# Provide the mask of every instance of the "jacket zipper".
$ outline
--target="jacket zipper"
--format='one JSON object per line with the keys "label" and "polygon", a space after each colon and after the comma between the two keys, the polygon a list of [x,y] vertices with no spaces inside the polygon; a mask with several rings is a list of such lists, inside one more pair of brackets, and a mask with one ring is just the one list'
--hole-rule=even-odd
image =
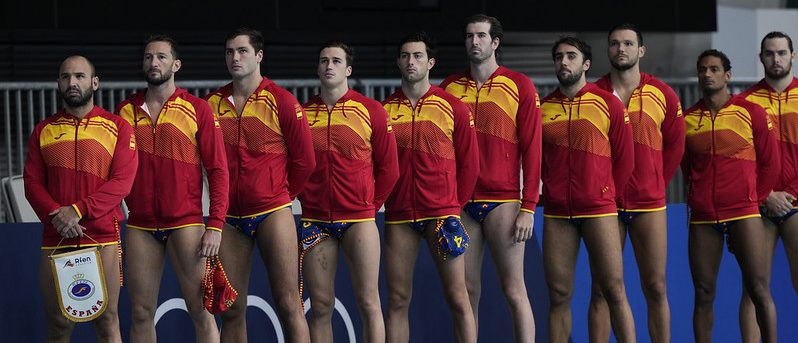
{"label": "jacket zipper", "polygon": [[716,185],[716,176],[715,154],[716,150],[715,143],[715,120],[720,111],[713,116],[712,115],[711,110],[710,112],[711,126],[710,163],[712,170],[712,201],[714,213],[715,222],[719,223],[718,213],[717,208]]}
{"label": "jacket zipper", "polygon": [[[78,139],[80,124],[81,119],[75,118],[75,128],[74,151],[74,170],[76,183],[74,189],[79,190],[80,185],[77,185],[79,179],[78,174]],[[80,247],[81,240],[79,236],[77,239],[77,247]]]}
{"label": "jacket zipper", "polygon": [[[327,145],[325,151],[326,156],[327,154],[328,172],[328,183],[332,186],[333,178],[333,171],[331,147],[331,117],[336,104],[333,105],[333,110],[329,109],[325,103],[324,109],[327,113],[328,121],[326,129],[327,129]],[[333,187],[330,187],[329,190],[330,191],[326,200],[328,201],[327,212],[328,210],[327,216],[331,223],[333,221],[332,212],[332,207]]]}
{"label": "jacket zipper", "polygon": [[[416,111],[419,106],[421,99],[419,99],[414,107],[411,102],[411,141],[412,161],[412,165],[415,166],[417,165],[416,159],[417,151],[417,141],[416,137],[417,133],[415,127]],[[411,184],[413,185],[412,192],[412,198],[411,202],[412,206],[411,211],[413,219],[417,219],[417,200],[416,202],[417,195],[417,191],[416,174],[417,168],[413,168],[412,173],[411,171],[412,180]]]}
{"label": "jacket zipper", "polygon": [[[152,179],[153,187],[153,203],[155,208],[155,212],[153,216],[155,219],[156,231],[160,231],[160,206],[157,195],[158,193],[158,189],[155,178]],[[161,119],[164,113],[161,113],[168,103],[168,99],[162,106],[156,119],[152,124],[153,144],[153,154],[155,155],[156,151],[156,147],[159,146],[157,140],[156,128],[159,120]],[[159,163],[153,163],[153,169],[156,169]],[[157,169],[154,173],[154,175],[159,175]],[[152,118],[148,112],[147,114],[152,122]]]}
{"label": "jacket zipper", "polygon": [[566,202],[568,205],[568,215],[571,219],[573,214],[572,193],[572,188],[571,184],[573,180],[572,179],[572,160],[571,156],[572,148],[572,138],[571,134],[572,128],[572,100],[568,99],[568,123],[567,127],[568,147],[568,182],[566,196]]}
{"label": "jacket zipper", "polygon": [[[238,215],[242,215],[241,201],[240,196],[241,193],[240,188],[241,166],[240,150],[241,144],[241,118],[243,114],[246,103],[242,109],[242,113],[238,113],[236,109],[234,104],[231,104],[228,99],[224,99],[231,107],[236,118],[237,131],[236,150],[235,148],[236,153],[237,169],[235,190],[236,198],[236,202],[235,213]],[[245,101],[248,102],[249,98]],[[204,188],[204,182],[203,185]]]}

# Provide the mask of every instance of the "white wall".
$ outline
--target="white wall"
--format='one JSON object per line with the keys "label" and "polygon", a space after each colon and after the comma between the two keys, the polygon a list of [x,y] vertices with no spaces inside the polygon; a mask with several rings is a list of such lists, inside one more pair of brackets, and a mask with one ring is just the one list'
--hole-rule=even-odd
{"label": "white wall", "polygon": [[795,39],[798,39],[798,9],[749,9],[725,6],[718,6],[718,31],[711,35],[712,47],[722,51],[728,55],[732,63],[732,74],[734,78],[762,78],[764,74],[758,58],[759,46],[762,37],[770,31],[783,31]]}

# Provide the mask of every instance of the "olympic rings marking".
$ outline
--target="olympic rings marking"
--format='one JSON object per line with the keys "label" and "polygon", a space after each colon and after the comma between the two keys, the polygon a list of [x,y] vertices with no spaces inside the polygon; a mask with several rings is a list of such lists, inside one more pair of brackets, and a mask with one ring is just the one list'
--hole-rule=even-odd
{"label": "olympic rings marking", "polygon": [[[277,343],[284,343],[285,340],[283,334],[282,328],[276,313],[272,307],[263,299],[257,296],[249,295],[247,298],[248,306],[253,306],[263,311],[266,315],[274,328],[277,338]],[[154,322],[156,326],[159,320],[168,312],[172,310],[182,310],[188,312],[185,302],[183,298],[172,298],[161,304],[156,310]]]}
{"label": "olympic rings marking", "polygon": [[[259,296],[252,295],[248,295],[247,299],[248,305],[258,308],[266,314],[274,328],[277,338],[278,343],[285,343],[282,328],[276,313],[269,303]],[[184,298],[171,298],[159,305],[155,313],[154,323],[156,326],[160,319],[168,312],[172,310],[182,310],[188,313]],[[356,336],[353,323],[349,314],[345,306],[336,297],[334,308],[341,316],[344,322],[346,328],[350,343],[356,343]],[[311,306],[310,298],[304,301],[305,315],[310,310]]]}

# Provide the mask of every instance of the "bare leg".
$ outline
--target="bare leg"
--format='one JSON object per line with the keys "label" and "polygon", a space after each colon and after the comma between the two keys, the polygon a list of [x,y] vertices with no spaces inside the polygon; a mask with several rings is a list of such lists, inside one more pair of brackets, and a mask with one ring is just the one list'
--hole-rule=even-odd
{"label": "bare leg", "polygon": [[338,240],[330,237],[316,244],[310,251],[305,254],[303,261],[303,273],[307,291],[311,300],[309,327],[312,342],[333,342],[332,317],[334,312],[335,296],[335,278],[338,260]]}
{"label": "bare leg", "polygon": [[461,218],[462,222],[468,231],[470,241],[469,246],[464,254],[465,264],[465,272],[466,284],[469,295],[469,299],[478,332],[479,326],[479,304],[481,296],[481,278],[484,253],[485,239],[482,225],[473,219],[465,212],[461,212]]}
{"label": "bare leg", "polygon": [[247,342],[246,317],[249,280],[252,262],[253,240],[231,225],[225,224],[223,230],[219,256],[226,274],[231,285],[237,290],[239,295],[229,310],[221,314],[222,323],[221,332],[221,342]]}
{"label": "bare leg", "polygon": [[299,294],[298,277],[298,264],[299,254],[295,222],[290,208],[285,208],[274,212],[261,223],[257,232],[256,237],[263,261],[268,271],[270,286],[277,309],[277,313],[283,325],[287,342],[307,342],[311,339],[307,323],[302,308],[302,301]]}
{"label": "bare leg", "polygon": [[103,247],[100,251],[103,267],[107,298],[107,307],[101,316],[94,320],[95,329],[98,342],[122,343],[118,314],[118,302],[120,293],[119,272],[119,263],[118,246],[114,244]]}
{"label": "bare leg", "polygon": [[779,233],[782,239],[787,257],[790,267],[792,283],[797,294],[798,292],[798,214],[791,217],[779,227]]}
{"label": "bare leg", "polygon": [[613,330],[619,342],[636,342],[634,321],[626,295],[623,277],[622,251],[618,235],[617,217],[604,217],[585,219],[582,226],[582,233],[589,256],[593,276],[598,279],[603,294],[608,304]]}
{"label": "bare leg", "polygon": [[361,319],[363,323],[363,338],[365,342],[373,342],[377,343],[385,341],[385,324],[383,320],[378,284],[380,261],[380,239],[378,230],[374,221],[355,223],[346,233],[341,242],[345,257],[350,268],[351,280],[359,309]]}
{"label": "bare leg", "polygon": [[543,264],[549,291],[550,304],[549,315],[549,328],[550,342],[559,343],[569,342],[572,327],[571,304],[574,286],[574,272],[579,248],[580,236],[578,229],[566,219],[544,218],[543,251]]}
{"label": "bare leg", "polygon": [[[70,337],[75,325],[75,324],[64,317],[60,310],[56,292],[56,288],[52,270],[51,271],[49,255],[54,251],[50,250],[41,250],[40,254],[39,271],[39,284],[47,321],[47,329],[46,342],[51,343],[55,343],[60,342],[67,343],[71,341]],[[56,250],[55,253],[60,253],[64,251]]]}
{"label": "bare leg", "polygon": [[695,292],[693,319],[694,339],[699,343],[712,342],[712,329],[714,318],[713,306],[716,293],[717,278],[723,250],[723,237],[710,225],[691,224],[689,229],[688,248],[690,266]]}
{"label": "bare leg", "polygon": [[535,342],[535,322],[524,279],[524,261],[525,243],[518,243],[514,242],[515,222],[520,207],[520,203],[505,203],[495,208],[487,217],[483,229],[483,233],[490,250],[504,294],[509,306],[513,322],[513,331],[516,342]]}
{"label": "bare leg", "polygon": [[170,236],[166,244],[169,257],[176,274],[186,305],[189,315],[193,322],[197,342],[206,342],[211,343],[220,341],[219,334],[214,317],[205,309],[202,299],[202,282],[206,266],[204,257],[200,256],[199,251],[201,240],[205,230],[203,226],[193,226],[175,230]]}
{"label": "bare leg", "polygon": [[386,277],[388,292],[388,305],[386,323],[387,342],[409,342],[409,329],[408,312],[412,295],[413,273],[420,245],[420,236],[407,224],[389,225],[385,229],[385,245],[384,252]]}
{"label": "bare leg", "polygon": [[439,255],[437,243],[437,237],[435,233],[435,221],[430,221],[427,225],[424,235],[426,239],[429,250],[436,265],[442,284],[446,298],[448,304],[452,315],[454,330],[457,342],[477,342],[475,322],[471,308],[465,281],[465,275],[464,258],[458,256],[456,259],[448,255],[444,261]]}
{"label": "bare leg", "polygon": [[756,309],[756,316],[762,336],[763,342],[777,342],[777,332],[776,311],[770,291],[770,275],[769,268],[772,262],[772,252],[761,247],[771,244],[771,235],[765,231],[761,218],[748,218],[737,221],[730,230],[731,242],[735,252],[735,256],[741,269],[744,284]]}
{"label": "bare leg", "polygon": [[[743,282],[742,293],[739,308],[739,322],[742,339],[744,343],[756,343],[760,342],[761,335],[756,317],[756,310],[754,305],[750,298],[744,283]],[[766,269],[768,273],[767,278],[770,281],[770,274],[772,267],[772,261],[778,236],[778,229],[776,225],[768,219],[764,218],[762,219],[768,243],[759,248],[769,249],[768,253],[770,257]]]}
{"label": "bare leg", "polygon": [[641,213],[634,220],[629,230],[629,235],[635,254],[641,279],[641,286],[648,306],[648,324],[649,334],[652,342],[659,343],[670,342],[670,311],[667,294],[666,279],[667,244],[667,219],[665,211],[661,211]]}
{"label": "bare leg", "polygon": [[[608,342],[611,334],[611,328],[610,311],[606,301],[601,291],[601,288],[595,277],[592,277],[591,286],[591,296],[588,311],[588,327],[589,341],[595,343]],[[618,219],[619,236],[622,250],[625,246],[627,227],[626,223]],[[591,274],[595,268],[591,267]]]}
{"label": "bare leg", "polygon": [[124,264],[126,279],[126,287],[129,293],[132,311],[132,319],[130,333],[131,342],[156,342],[156,334],[154,320],[161,278],[163,273],[165,252],[165,246],[153,238],[149,232],[142,230],[127,228],[125,237]]}

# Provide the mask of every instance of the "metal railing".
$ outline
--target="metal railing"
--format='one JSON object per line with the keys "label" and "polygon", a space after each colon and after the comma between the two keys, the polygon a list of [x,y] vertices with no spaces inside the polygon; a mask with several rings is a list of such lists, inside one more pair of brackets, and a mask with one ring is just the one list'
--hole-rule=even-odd
{"label": "metal railing", "polygon": [[[27,145],[27,140],[35,125],[61,108],[56,82],[0,82],[0,108],[2,112],[2,121],[0,127],[3,137],[0,143],[0,178],[22,173]],[[100,88],[95,95],[95,100],[98,105],[111,111],[123,100],[139,89],[145,86],[145,82],[111,82],[101,82]],[[400,79],[349,79],[351,87],[369,97],[382,101],[400,86]],[[681,99],[684,109],[693,105],[701,96],[701,91],[697,84],[696,78],[665,79]],[[290,91],[303,103],[318,92],[318,79],[304,79],[302,80],[273,80],[279,85]],[[188,89],[192,94],[201,97],[229,82],[224,80],[178,82],[179,86]],[[685,202],[684,186],[679,172],[668,188],[668,202]],[[548,94],[557,87],[557,80],[553,78],[535,78],[534,82],[541,96]],[[737,80],[731,82],[729,86],[732,93],[738,93],[757,81],[753,79]],[[5,220],[5,204],[0,204],[0,222]],[[437,84],[442,80],[432,80]]]}

